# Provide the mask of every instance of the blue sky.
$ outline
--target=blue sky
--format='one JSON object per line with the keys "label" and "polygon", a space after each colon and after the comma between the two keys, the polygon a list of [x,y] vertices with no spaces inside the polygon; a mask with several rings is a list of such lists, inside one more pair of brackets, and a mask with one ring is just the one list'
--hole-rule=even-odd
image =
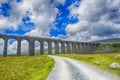
{"label": "blue sky", "polygon": [[[22,36],[26,35],[33,36],[51,38],[49,37],[56,38],[78,41],[90,41],[106,39],[111,38],[120,38],[120,0],[0,0],[0,33],[4,34],[8,34]],[[17,44],[18,43],[14,40],[9,40],[8,51],[10,53],[17,51],[13,48],[16,48]],[[22,51],[26,51],[28,46],[26,41],[22,41],[23,46],[22,47]],[[2,50],[3,46],[3,42],[0,38],[0,50]]]}
{"label": "blue sky", "polygon": [[32,0],[13,0],[11,1],[7,0],[3,0],[1,1],[0,2],[0,28],[0,33],[7,34],[23,36],[24,35],[36,36],[43,37],[55,37],[62,38],[70,40],[89,41],[103,39],[111,38],[115,38],[119,37],[120,31],[120,0],[113,0],[115,1],[109,0],[98,0],[100,1],[93,0],[87,1],[89,0],[43,0],[45,1],[40,0],[36,1]]}
{"label": "blue sky", "polygon": [[[75,18],[69,19],[68,17],[70,14],[69,10],[67,9],[70,5],[76,1],[81,1],[79,0],[68,0],[70,1],[66,1],[64,4],[60,4],[56,5],[56,8],[61,12],[56,15],[56,20],[53,22],[57,24],[54,25],[58,28],[57,29],[53,28],[50,29],[50,33],[49,31],[51,37],[54,36],[56,37],[61,34],[66,35],[66,30],[65,32],[66,25],[70,23],[70,24],[75,23],[77,22],[77,18]],[[16,35],[20,35],[21,36],[30,31],[33,29],[34,29],[35,26],[34,23],[30,22],[31,23],[26,23],[26,21],[30,21],[29,15],[28,17],[23,17],[22,20],[23,24],[21,25],[18,24],[17,26],[19,27],[15,30],[12,29],[14,28],[9,28],[9,27],[5,29],[2,31],[1,32],[1,33],[6,34]],[[3,6],[0,7],[1,11],[0,14],[4,16],[5,17],[9,17],[10,15],[9,11],[11,10],[11,5],[10,7],[9,1],[8,3],[4,3],[0,4]],[[16,0],[18,3],[22,2],[22,0]]]}

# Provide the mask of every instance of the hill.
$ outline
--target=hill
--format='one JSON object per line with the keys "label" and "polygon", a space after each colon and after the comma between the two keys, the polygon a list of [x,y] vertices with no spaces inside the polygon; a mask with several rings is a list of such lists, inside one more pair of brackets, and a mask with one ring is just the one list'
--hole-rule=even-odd
{"label": "hill", "polygon": [[93,42],[102,43],[113,43],[120,42],[120,38],[110,38],[112,39],[107,39],[95,41],[91,41]]}

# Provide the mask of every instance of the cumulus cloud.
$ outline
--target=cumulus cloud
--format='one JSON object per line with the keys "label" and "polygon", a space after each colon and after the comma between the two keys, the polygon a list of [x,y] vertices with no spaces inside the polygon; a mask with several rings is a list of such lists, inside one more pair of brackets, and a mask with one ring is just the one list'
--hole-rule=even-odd
{"label": "cumulus cloud", "polygon": [[119,34],[120,36],[120,21],[119,23],[120,19],[120,0],[81,0],[80,2],[76,2],[69,7],[70,12],[70,16],[76,17],[78,18],[78,22],[74,24],[68,24],[66,28],[67,35],[68,39],[73,39],[75,40],[88,41],[102,39],[110,38],[115,37],[120,37]]}
{"label": "cumulus cloud", "polygon": [[[81,21],[77,24],[68,24],[66,30],[68,33],[75,34],[76,32],[85,31],[87,27],[88,26],[89,26],[88,22],[86,21]],[[73,28],[73,26],[74,26],[74,27]],[[80,26],[81,26],[81,27],[80,28]]]}
{"label": "cumulus cloud", "polygon": [[[46,32],[46,33],[41,30],[37,29],[33,29],[32,31],[28,32],[25,34],[23,35],[33,36],[37,36],[38,38],[38,36],[43,37],[49,37],[49,33]],[[35,35],[33,35],[33,34],[34,34]]]}
{"label": "cumulus cloud", "polygon": [[[57,11],[59,10],[55,7],[59,4],[65,5],[64,4],[66,0],[52,0],[54,1],[48,0],[36,0],[38,1],[32,0],[23,0],[20,2],[16,2],[16,0],[8,1],[10,0],[0,0],[0,6],[1,8],[2,6],[1,4],[6,3],[8,3],[10,5],[11,9],[9,11],[9,15],[11,16],[6,16],[8,17],[2,15],[1,13],[0,16],[0,31],[4,31],[4,30],[9,28],[14,30],[18,29],[19,26],[17,25],[22,25],[23,23],[22,19],[29,16],[30,20],[28,23],[30,22],[34,24],[34,29],[29,32],[25,33],[24,35],[36,36],[49,37],[50,37],[50,33],[49,35],[50,29],[54,26],[53,22],[54,22],[59,11]],[[13,49],[10,51],[14,52],[14,51],[13,47],[18,43],[14,42],[13,44],[9,46],[9,49]],[[26,44],[28,43],[23,41],[22,43]]]}
{"label": "cumulus cloud", "polygon": [[[58,12],[58,8],[57,10],[56,5],[55,3],[58,3],[56,2],[63,4],[65,0],[58,0],[55,2],[52,2],[51,4],[50,0],[41,0],[37,1],[31,0],[22,0],[22,2],[16,2],[16,0],[12,0],[14,1],[9,2],[9,4],[11,8],[9,11],[10,16],[9,17],[5,17],[2,15],[0,15],[1,20],[0,21],[0,30],[4,30],[6,28],[11,28],[16,29],[19,27],[17,26],[22,24],[22,20],[24,17],[28,17],[30,18],[30,22],[34,23],[35,27],[35,29],[39,30],[38,29],[44,33],[45,31],[45,33],[49,33],[50,28],[51,28],[53,23],[55,20],[56,16]],[[8,1],[6,0],[7,1],[1,1],[2,4],[2,2],[4,3]],[[40,34],[39,36],[41,36]]]}

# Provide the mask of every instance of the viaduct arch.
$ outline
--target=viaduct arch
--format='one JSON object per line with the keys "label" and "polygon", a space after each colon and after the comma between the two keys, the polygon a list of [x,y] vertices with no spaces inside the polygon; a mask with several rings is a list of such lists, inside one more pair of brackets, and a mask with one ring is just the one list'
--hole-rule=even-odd
{"label": "viaduct arch", "polygon": [[[21,41],[23,40],[27,40],[28,42],[28,56],[34,56],[35,54],[35,41],[38,41],[40,44],[40,53],[42,56],[45,52],[44,51],[44,42],[47,42],[48,44],[48,54],[51,55],[52,53],[52,43],[56,44],[55,45],[55,53],[57,54],[64,53],[62,54],[69,53],[79,53],[77,54],[82,53],[90,53],[94,52],[99,44],[99,43],[83,42],[71,41],[67,41],[59,39],[45,38],[38,37],[28,36],[17,36],[2,34],[0,34],[0,38],[4,40],[4,44],[3,55],[5,58],[7,55],[7,48],[8,40],[11,39],[15,39],[17,42],[17,51],[16,55],[19,56],[21,56]],[[59,44],[61,44],[61,47],[60,46],[59,48]],[[60,49],[60,47],[61,48],[61,52]]]}

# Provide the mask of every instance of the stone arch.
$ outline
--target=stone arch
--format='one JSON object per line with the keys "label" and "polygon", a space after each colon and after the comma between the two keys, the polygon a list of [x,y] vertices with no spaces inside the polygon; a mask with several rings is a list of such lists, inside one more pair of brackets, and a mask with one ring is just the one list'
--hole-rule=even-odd
{"label": "stone arch", "polygon": [[67,53],[67,43],[65,42],[64,46],[65,44],[65,53]]}
{"label": "stone arch", "polygon": [[37,40],[35,40],[34,44],[35,48],[34,46],[35,50],[35,54],[36,56],[40,55],[40,42]]}
{"label": "stone arch", "polygon": [[76,53],[76,42],[71,42],[72,52],[72,53]]}
{"label": "stone arch", "polygon": [[46,41],[44,41],[44,54],[48,54],[48,42]]}
{"label": "stone arch", "polygon": [[87,51],[87,43],[83,43],[83,53],[86,53]]}
{"label": "stone arch", "polygon": [[65,44],[65,53],[67,53],[67,42],[66,40],[64,46]]}
{"label": "stone arch", "polygon": [[53,41],[54,45],[53,43],[54,50],[54,54],[59,54],[59,41]]}
{"label": "stone arch", "polygon": [[10,38],[8,39],[7,50],[7,54],[10,55],[17,55],[17,44],[18,42],[16,38]]}
{"label": "stone arch", "polygon": [[55,54],[56,53],[55,48],[55,43],[56,45],[55,41],[50,42],[52,43],[52,54]]}
{"label": "stone arch", "polygon": [[0,38],[0,55],[3,55],[4,47],[5,42],[3,38]]}
{"label": "stone arch", "polygon": [[80,49],[81,53],[84,53],[84,44],[85,43],[81,42],[81,51]]}
{"label": "stone arch", "polygon": [[56,54],[60,54],[61,52],[61,44],[58,40],[58,49],[56,50]]}
{"label": "stone arch", "polygon": [[70,41],[70,53],[72,53],[72,45]]}
{"label": "stone arch", "polygon": [[71,53],[71,43],[68,41],[67,40],[65,44],[66,46],[66,53]]}
{"label": "stone arch", "polygon": [[86,43],[86,53],[89,53],[89,43]]}
{"label": "stone arch", "polygon": [[77,46],[78,50],[77,51],[78,53],[82,53],[82,43],[81,42],[77,42]]}
{"label": "stone arch", "polygon": [[93,43],[90,43],[89,46],[89,52],[92,53]]}
{"label": "stone arch", "polygon": [[61,45],[61,53],[65,54],[65,41],[60,41]]}
{"label": "stone arch", "polygon": [[21,55],[28,55],[28,51],[29,52],[28,50],[30,49],[28,49],[29,45],[29,41],[25,39],[22,39],[21,42]]}

